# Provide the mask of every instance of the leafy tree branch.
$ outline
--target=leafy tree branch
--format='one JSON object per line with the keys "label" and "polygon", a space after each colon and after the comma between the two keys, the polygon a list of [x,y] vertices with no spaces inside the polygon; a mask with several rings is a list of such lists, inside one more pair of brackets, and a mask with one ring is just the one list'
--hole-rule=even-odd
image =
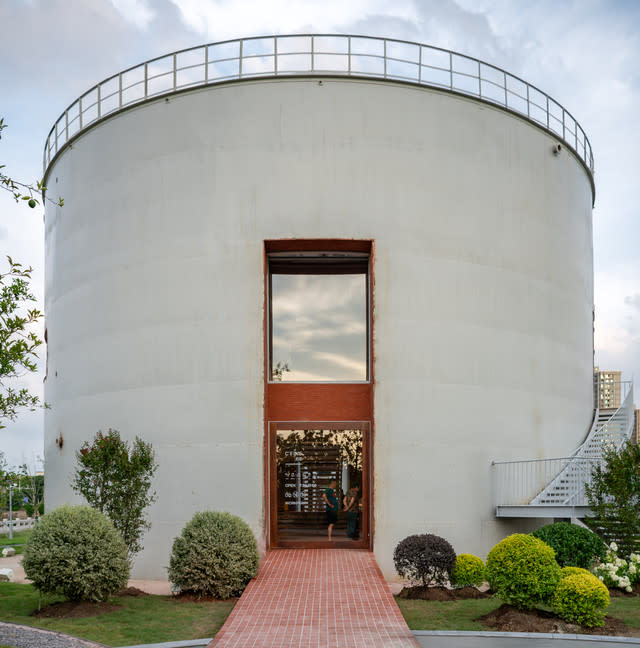
{"label": "leafy tree branch", "polygon": [[35,302],[35,298],[29,289],[32,267],[25,268],[8,256],[8,269],[0,274],[0,428],[6,427],[5,422],[15,420],[20,409],[25,408],[32,411],[40,405],[39,397],[31,394],[27,388],[14,388],[9,383],[37,370],[38,348],[42,345],[42,341],[31,328],[43,315],[37,308],[28,307],[30,302]]}
{"label": "leafy tree branch", "polygon": [[[40,179],[31,184],[20,182],[9,176],[4,172],[6,165],[0,163],[0,188],[12,194],[16,202],[23,201],[27,201],[28,207],[35,208],[40,202],[36,196],[41,195],[52,204],[59,206],[64,206],[64,201],[60,196],[56,202],[46,196],[46,187]],[[2,136],[2,132],[8,125],[4,123],[4,118],[0,118],[0,140]]]}

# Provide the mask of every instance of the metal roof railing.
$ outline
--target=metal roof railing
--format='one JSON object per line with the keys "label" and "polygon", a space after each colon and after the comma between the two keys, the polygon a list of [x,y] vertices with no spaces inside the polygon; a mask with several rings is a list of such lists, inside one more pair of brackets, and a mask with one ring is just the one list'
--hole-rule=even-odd
{"label": "metal roof railing", "polygon": [[305,34],[245,38],[198,46],[155,58],[120,72],[95,85],[68,106],[53,125],[45,144],[43,162],[45,175],[50,164],[71,140],[101,120],[139,103],[177,92],[224,82],[258,78],[324,75],[382,79],[411,83],[464,95],[501,107],[524,117],[563,141],[582,161],[593,183],[594,162],[591,145],[582,127],[567,110],[547,94],[516,76],[483,61],[451,51],[418,43],[375,37],[348,35]]}

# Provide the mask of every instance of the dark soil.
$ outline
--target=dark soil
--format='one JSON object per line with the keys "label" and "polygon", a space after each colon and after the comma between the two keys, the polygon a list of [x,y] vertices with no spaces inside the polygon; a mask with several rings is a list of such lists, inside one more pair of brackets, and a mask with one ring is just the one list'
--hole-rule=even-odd
{"label": "dark soil", "polygon": [[412,587],[404,587],[398,595],[399,598],[410,599],[417,599],[431,601],[447,601],[469,599],[474,599],[489,598],[493,595],[489,592],[483,592],[474,587],[466,587],[455,589],[449,589],[444,587],[414,586]]}
{"label": "dark soil", "polygon": [[123,606],[104,602],[65,601],[44,606],[40,611],[33,612],[33,616],[40,618],[82,618],[96,616],[112,612],[121,608]]}
{"label": "dark soil", "polygon": [[605,616],[605,625],[593,628],[587,628],[563,621],[551,612],[539,610],[521,611],[510,605],[504,604],[497,609],[477,619],[490,629],[503,632],[532,632],[555,633],[586,634],[616,636],[638,636],[638,632],[628,627],[620,620],[609,616]]}
{"label": "dark soil", "polygon": [[128,587],[116,593],[116,596],[127,596],[132,597],[145,596],[149,595],[147,593],[135,587]]}
{"label": "dark soil", "polygon": [[635,583],[632,588],[632,592],[627,592],[621,589],[617,588],[613,588],[609,589],[610,597],[632,597],[640,595],[640,583]]}
{"label": "dark soil", "polygon": [[[200,603],[205,602],[213,602],[220,601],[226,599],[218,599],[214,597],[208,596],[199,595],[189,592],[181,592],[181,593],[170,595],[175,599],[181,602],[189,603],[192,602]],[[237,600],[237,597],[233,597],[225,600]]]}

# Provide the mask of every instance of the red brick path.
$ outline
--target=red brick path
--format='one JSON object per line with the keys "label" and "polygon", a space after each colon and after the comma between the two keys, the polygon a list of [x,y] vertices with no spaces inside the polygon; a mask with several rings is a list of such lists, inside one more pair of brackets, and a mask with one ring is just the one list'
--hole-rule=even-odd
{"label": "red brick path", "polygon": [[371,552],[345,549],[281,549],[269,552],[261,565],[258,577],[250,583],[224,625],[208,648],[416,648],[418,644],[405,622],[386,584]]}

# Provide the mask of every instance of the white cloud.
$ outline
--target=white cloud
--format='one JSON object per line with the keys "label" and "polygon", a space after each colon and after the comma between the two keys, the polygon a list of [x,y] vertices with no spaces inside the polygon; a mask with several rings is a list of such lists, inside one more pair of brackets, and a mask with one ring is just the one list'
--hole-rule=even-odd
{"label": "white cloud", "polygon": [[626,305],[630,306],[640,311],[640,292],[630,296],[626,296],[624,301]]}
{"label": "white cloud", "polygon": [[254,0],[236,0],[229,2],[218,0],[170,0],[179,8],[182,19],[189,28],[208,39],[223,39],[261,35],[318,31],[340,31],[348,24],[370,16],[385,15],[391,17],[413,17],[417,15],[412,0],[399,0],[393,3],[383,0],[353,0],[346,2],[339,0],[298,0],[294,3],[287,0],[273,0],[269,2],[258,2]]}
{"label": "white cloud", "polygon": [[126,20],[141,29],[146,29],[156,13],[150,9],[148,0],[110,0],[113,5]]}

